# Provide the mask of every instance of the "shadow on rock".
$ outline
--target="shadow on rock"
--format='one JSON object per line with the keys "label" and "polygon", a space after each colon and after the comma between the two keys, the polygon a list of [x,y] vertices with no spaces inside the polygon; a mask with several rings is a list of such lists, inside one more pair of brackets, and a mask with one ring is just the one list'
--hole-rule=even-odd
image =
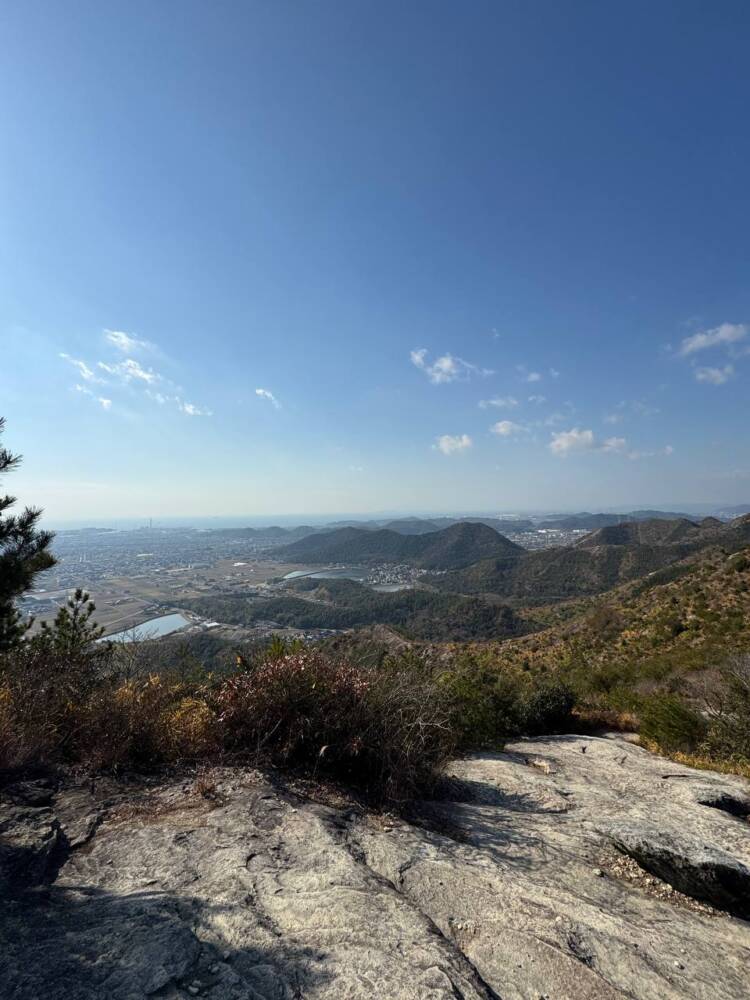
{"label": "shadow on rock", "polygon": [[232,946],[220,932],[225,908],[186,896],[146,890],[120,895],[89,887],[84,889],[55,887],[31,890],[0,903],[0,980],[4,1000],[37,1000],[41,997],[54,997],[58,1000],[133,1000],[137,997],[170,998],[206,995],[214,1000],[235,998],[293,1000],[304,995],[305,990],[328,982],[322,966],[326,954],[310,949],[295,949],[261,931],[257,942],[244,941],[242,947]]}

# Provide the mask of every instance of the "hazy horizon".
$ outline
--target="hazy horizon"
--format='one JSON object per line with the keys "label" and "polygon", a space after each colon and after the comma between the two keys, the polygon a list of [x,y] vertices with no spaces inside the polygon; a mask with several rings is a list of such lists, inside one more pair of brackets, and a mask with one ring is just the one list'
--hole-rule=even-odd
{"label": "hazy horizon", "polygon": [[120,8],[85,1],[23,3],[5,4],[0,79],[4,152],[0,173],[4,237],[0,244],[0,414],[8,418],[4,444],[25,458],[6,486],[22,503],[42,506],[48,523],[148,517],[318,518],[370,512],[631,509],[642,504],[621,497],[688,497],[647,506],[733,505],[750,497],[750,440],[747,434],[750,316],[747,177],[750,92],[745,53],[750,7],[731,0],[718,9],[689,0],[611,5],[393,3],[227,4],[134,2]]}
{"label": "hazy horizon", "polygon": [[596,506],[571,508],[488,509],[476,510],[454,509],[424,511],[400,510],[295,514],[237,515],[173,515],[154,518],[133,515],[63,520],[54,521],[44,517],[44,526],[52,530],[113,527],[120,530],[132,528],[222,527],[266,527],[271,526],[294,527],[307,523],[317,526],[331,524],[341,521],[395,520],[407,518],[476,517],[522,518],[583,513],[626,513],[642,510],[671,511],[702,516],[711,511],[746,506],[750,504],[725,504],[697,503],[667,504],[642,503],[638,504],[625,504],[602,508]]}

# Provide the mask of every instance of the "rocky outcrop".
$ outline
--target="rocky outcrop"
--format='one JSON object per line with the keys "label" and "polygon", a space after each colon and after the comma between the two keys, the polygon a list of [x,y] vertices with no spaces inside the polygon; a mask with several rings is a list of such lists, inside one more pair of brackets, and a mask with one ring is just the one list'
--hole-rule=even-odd
{"label": "rocky outcrop", "polygon": [[[1,908],[0,975],[4,998],[78,1000],[205,996],[217,1000],[356,998],[559,1000],[745,998],[750,950],[750,924],[740,917],[750,859],[750,824],[746,821],[747,786],[741,780],[673,765],[621,740],[566,736],[517,742],[501,754],[477,756],[454,764],[447,798],[421,805],[419,824],[313,802],[273,786],[256,771],[218,771],[210,785],[182,782],[95,802],[87,789],[66,790],[37,805],[7,800],[0,809],[1,839],[24,837],[40,864],[15,871]],[[50,828],[54,844],[42,865]]]}

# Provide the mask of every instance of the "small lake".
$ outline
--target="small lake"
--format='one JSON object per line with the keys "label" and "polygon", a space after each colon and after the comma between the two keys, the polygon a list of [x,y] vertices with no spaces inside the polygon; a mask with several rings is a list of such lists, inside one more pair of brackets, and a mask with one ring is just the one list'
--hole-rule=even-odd
{"label": "small lake", "polygon": [[171,633],[192,623],[180,613],[172,613],[152,619],[130,628],[104,637],[99,641],[128,642],[133,641],[134,633],[137,640],[157,638]]}

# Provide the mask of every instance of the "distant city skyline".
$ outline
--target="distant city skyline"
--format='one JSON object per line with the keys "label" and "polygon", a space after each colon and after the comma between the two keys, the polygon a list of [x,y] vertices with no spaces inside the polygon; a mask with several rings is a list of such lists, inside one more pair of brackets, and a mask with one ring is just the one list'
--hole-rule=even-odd
{"label": "distant city skyline", "polygon": [[3,9],[0,118],[5,146],[0,165],[0,414],[8,419],[3,443],[25,461],[2,485],[22,503],[44,507],[49,525],[135,519],[319,520],[371,514],[556,511],[727,506],[750,499],[750,305],[747,180],[750,80],[745,67],[750,8],[732,0],[716,8],[690,0],[608,5],[414,2],[278,4],[133,3],[123,8],[88,1],[13,3]]}

